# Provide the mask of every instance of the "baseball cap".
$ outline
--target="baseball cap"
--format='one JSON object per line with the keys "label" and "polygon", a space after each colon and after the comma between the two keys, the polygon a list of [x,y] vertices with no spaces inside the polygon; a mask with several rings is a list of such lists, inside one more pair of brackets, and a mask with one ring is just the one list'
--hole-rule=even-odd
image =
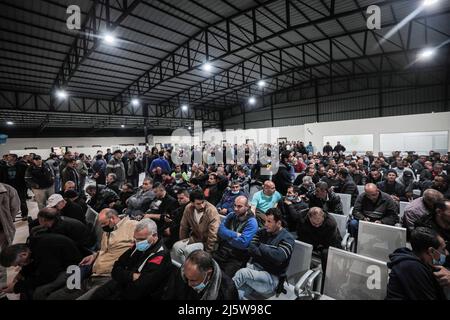
{"label": "baseball cap", "polygon": [[48,199],[47,203],[47,207],[54,207],[60,202],[64,200],[64,198],[59,194],[52,194]]}

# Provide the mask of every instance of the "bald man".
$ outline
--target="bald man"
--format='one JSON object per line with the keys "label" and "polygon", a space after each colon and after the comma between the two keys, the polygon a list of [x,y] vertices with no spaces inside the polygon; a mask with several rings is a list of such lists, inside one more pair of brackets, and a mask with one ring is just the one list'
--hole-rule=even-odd
{"label": "bald man", "polygon": [[268,209],[276,207],[278,202],[282,199],[282,195],[276,190],[274,182],[268,180],[264,181],[263,190],[256,192],[253,196],[251,200],[251,208],[253,212],[257,215],[258,223],[260,227],[264,226],[265,218],[265,213]]}
{"label": "bald man", "polygon": [[248,200],[246,196],[237,196],[234,202],[234,205],[232,210],[221,223],[218,232],[219,240],[219,247],[213,255],[214,258],[221,268],[229,277],[233,277],[237,271],[245,266],[249,258],[247,251],[248,246],[256,233],[258,229],[258,225],[255,216],[251,210]]}
{"label": "bald man", "polygon": [[87,279],[81,290],[70,290],[66,288],[59,290],[48,298],[50,299],[61,300],[80,299],[82,300],[89,299],[96,289],[111,279],[111,272],[114,264],[122,254],[130,248],[134,243],[134,231],[138,221],[132,220],[128,217],[120,218],[117,212],[113,209],[105,208],[99,214],[97,222],[103,231],[100,250],[84,258],[78,265],[92,268],[92,273],[91,277]]}
{"label": "bald man", "polygon": [[352,236],[356,238],[358,233],[358,225],[360,220],[389,225],[394,225],[399,221],[398,212],[398,207],[394,200],[387,194],[379,190],[375,184],[370,183],[365,185],[364,192],[357,197],[352,213],[353,217],[349,224],[349,231]]}

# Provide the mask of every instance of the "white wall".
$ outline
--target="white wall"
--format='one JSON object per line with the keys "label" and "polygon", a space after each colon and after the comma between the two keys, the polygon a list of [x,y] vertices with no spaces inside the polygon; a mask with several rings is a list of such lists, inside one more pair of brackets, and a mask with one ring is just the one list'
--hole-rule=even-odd
{"label": "white wall", "polygon": [[[228,143],[245,143],[246,139],[252,139],[258,143],[268,143],[277,141],[277,138],[285,138],[289,141],[303,141],[307,144],[311,140],[316,150],[321,150],[323,146],[323,139],[328,136],[337,137],[342,136],[373,135],[373,152],[380,151],[380,133],[404,133],[411,132],[450,131],[450,111],[441,113],[433,113],[353,120],[313,123],[302,125],[268,128],[226,131],[223,136]],[[106,151],[107,147],[117,146],[121,144],[132,144],[136,146],[145,141],[144,137],[91,137],[87,138],[14,138],[8,139],[6,144],[0,145],[0,156],[14,150],[23,150],[22,154],[36,151],[23,149],[27,147],[37,147],[42,156],[46,157],[51,147],[62,146],[73,146],[71,150],[91,154],[86,150],[90,149],[94,153],[99,149]],[[181,141],[180,137],[172,138],[168,136],[153,136],[153,143],[174,143],[174,141]],[[346,145],[348,151],[352,150],[353,145]],[[101,145],[101,148],[91,148],[92,145]],[[77,148],[77,146],[85,146],[89,149]],[[450,150],[450,139],[448,139],[448,150]],[[204,136],[204,141],[210,137]],[[391,150],[381,150],[386,152]]]}
{"label": "white wall", "polygon": [[[380,150],[380,133],[398,133],[417,132],[440,131],[450,131],[450,112],[443,112],[441,113],[432,113],[401,116],[362,119],[342,121],[305,124],[305,141],[312,141],[314,146],[322,146],[324,136],[354,135],[373,134],[373,144],[374,152],[383,151],[394,151],[392,150]],[[348,151],[351,151],[351,146],[346,146]],[[450,151],[450,138],[447,144]]]}

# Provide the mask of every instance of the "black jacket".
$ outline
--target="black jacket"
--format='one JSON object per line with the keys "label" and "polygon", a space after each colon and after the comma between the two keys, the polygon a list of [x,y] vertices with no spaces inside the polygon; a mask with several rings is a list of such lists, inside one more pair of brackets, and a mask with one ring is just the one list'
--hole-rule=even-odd
{"label": "black jacket", "polygon": [[80,192],[80,185],[79,176],[78,172],[74,169],[68,166],[67,166],[62,170],[61,175],[62,182],[63,186],[67,181],[72,181],[75,183],[77,191]]}
{"label": "black jacket", "polygon": [[338,193],[349,194],[352,196],[351,200],[351,204],[354,205],[359,192],[358,191],[357,187],[351,176],[348,176],[345,181],[341,181],[338,187],[333,190]]}
{"label": "black jacket", "polygon": [[48,188],[52,186],[54,182],[54,176],[52,170],[47,163],[42,163],[42,167],[37,167],[33,165],[27,168],[25,175],[25,180],[27,184],[30,188],[39,189],[44,189]]}
{"label": "black jacket", "polygon": [[334,151],[338,153],[342,151],[343,152],[347,151],[346,150],[346,148],[342,145],[336,145],[333,150]]}
{"label": "black jacket", "polygon": [[[168,281],[172,268],[170,253],[163,245],[161,239],[157,243],[144,252],[137,251],[135,246],[124,252],[114,264],[111,274],[113,280],[117,282],[118,298],[125,300],[160,300],[164,290],[164,286]],[[133,282],[133,273],[140,273],[139,279]]]}
{"label": "black jacket", "polygon": [[313,245],[313,249],[316,250],[322,248],[326,249],[331,246],[341,249],[341,244],[342,238],[338,229],[337,224],[335,220],[331,215],[325,214],[325,219],[323,223],[320,227],[314,227],[310,222],[309,218],[305,215],[304,219],[298,224],[297,235],[299,241],[305,242]]}
{"label": "black jacket", "polygon": [[394,184],[390,184],[385,180],[383,181],[378,183],[377,186],[378,187],[380,191],[387,193],[387,194],[397,196],[400,200],[401,201],[408,201],[405,194],[405,188],[399,183],[395,181]]}
{"label": "black jacket", "polygon": [[284,202],[285,198],[279,201],[277,207],[281,212],[284,219],[287,224],[288,231],[295,231],[297,227],[298,222],[300,221],[302,216],[302,212],[308,208],[308,204],[303,201],[290,201],[293,202],[289,205]]}
{"label": "black jacket", "polygon": [[324,200],[316,196],[315,192],[312,192],[307,194],[309,208],[316,207],[322,208],[325,211],[330,213],[343,214],[343,210],[341,200],[339,196],[336,193],[332,192],[328,192],[328,195],[326,200]]}
{"label": "black jacket", "polygon": [[54,281],[60,273],[66,271],[68,266],[73,265],[77,265],[81,261],[82,257],[74,242],[64,235],[49,233],[42,233],[34,237],[30,238],[30,246],[32,262],[21,269],[20,274],[24,279],[17,282],[14,287],[14,293],[30,293],[37,287]]}
{"label": "black jacket", "polygon": [[79,205],[69,200],[66,203],[65,207],[60,212],[62,216],[78,220],[84,224],[86,224],[85,215],[86,211],[83,211],[82,207]]}
{"label": "black jacket", "polygon": [[103,209],[109,207],[109,204],[118,200],[119,200],[119,197],[117,193],[111,189],[106,187],[103,185],[97,185],[97,189],[96,194],[86,203],[89,205],[96,211],[99,212]]}
{"label": "black jacket", "polygon": [[[137,159],[124,158],[122,159],[124,166],[126,178],[134,178],[139,177],[139,175],[143,170],[143,166],[141,162]],[[128,174],[128,171],[130,163],[133,163],[134,165],[133,171],[131,175]]]}
{"label": "black jacket", "polygon": [[[419,218],[415,223],[415,227],[426,227],[434,230],[446,241],[450,241],[450,230],[442,228],[442,227],[437,224],[435,220],[434,215],[430,214],[429,215],[425,215]],[[450,245],[446,249],[450,249]]]}
{"label": "black jacket", "polygon": [[446,300],[445,294],[433,274],[433,270],[422,262],[409,248],[399,248],[393,252],[389,257],[391,262],[388,262],[388,266],[391,270],[387,287],[387,291],[386,300]]}
{"label": "black jacket", "polygon": [[261,228],[255,235],[249,247],[249,253],[252,258],[252,263],[261,266],[263,269],[271,274],[278,276],[284,276],[290,261],[294,246],[295,240],[285,227],[277,234],[268,233],[265,228]]}
{"label": "black jacket", "polygon": [[375,203],[368,198],[365,193],[360,194],[357,199],[354,206],[352,214],[355,219],[360,220],[364,220],[364,218],[369,218],[371,223],[379,219],[383,224],[391,225],[395,225],[399,221],[398,212],[398,206],[390,196],[384,192],[380,192],[379,196]]}
{"label": "black jacket", "polygon": [[[204,189],[206,200],[215,206],[218,204],[222,197],[224,192],[228,185],[228,179],[225,177],[219,177],[219,181],[217,184],[213,185],[207,185]],[[204,175],[205,176],[207,180],[208,179],[208,175]]]}
{"label": "black jacket", "polygon": [[272,180],[274,183],[277,191],[284,195],[287,192],[288,186],[292,184],[289,169],[290,171],[290,166],[285,164],[286,163],[280,163],[277,173],[273,176]]}
{"label": "black jacket", "polygon": [[179,237],[179,233],[181,221],[185,209],[188,203],[187,204],[180,206],[175,210],[170,213],[169,217],[172,221],[173,222],[169,223],[166,224],[166,228],[169,228],[170,233],[169,237],[165,239],[165,243],[168,248],[172,248],[173,244],[178,241],[180,240]]}
{"label": "black jacket", "polygon": [[0,182],[7,184],[13,187],[17,190],[26,190],[27,188],[25,181],[25,173],[28,167],[25,163],[21,161],[17,161],[13,166],[6,165],[0,166]]}
{"label": "black jacket", "polygon": [[[166,191],[166,194],[164,198],[160,199],[155,198],[150,206],[149,212],[148,210],[147,213],[151,213],[160,214],[161,216],[160,220],[154,220],[157,224],[158,228],[158,232],[160,235],[162,234],[164,229],[170,226],[166,223],[164,219],[164,216],[168,216],[170,218],[175,210],[178,208],[178,203],[176,199],[171,196]],[[152,209],[153,205],[160,200],[160,204],[156,210]]]}
{"label": "black jacket", "polygon": [[[170,279],[165,293],[162,300],[199,300],[202,296],[202,292],[198,293],[188,285],[188,283],[184,281],[181,275],[181,271],[180,269],[176,272],[174,272]],[[222,271],[222,276],[221,283],[219,288],[218,295],[216,300],[220,301],[227,300],[238,300],[238,294],[236,288],[232,279],[223,272]]]}
{"label": "black jacket", "polygon": [[333,152],[333,147],[330,145],[325,145],[323,148],[323,153],[328,153]]}

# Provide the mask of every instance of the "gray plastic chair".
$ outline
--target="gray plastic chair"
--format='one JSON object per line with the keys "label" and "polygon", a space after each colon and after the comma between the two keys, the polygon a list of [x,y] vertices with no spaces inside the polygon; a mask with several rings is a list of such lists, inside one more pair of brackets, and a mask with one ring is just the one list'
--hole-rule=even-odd
{"label": "gray plastic chair", "polygon": [[381,300],[385,299],[388,280],[388,268],[385,262],[346,251],[331,247],[329,247],[328,256],[323,295],[320,300],[336,299],[334,300]]}
{"label": "gray plastic chair", "polygon": [[342,238],[341,247],[345,250],[349,251],[354,240],[350,235],[348,232],[347,226],[349,218],[348,216],[333,213],[329,213],[329,215],[333,217],[337,223],[338,228]]}
{"label": "gray plastic chair", "polygon": [[389,261],[389,254],[393,253],[397,248],[406,247],[406,229],[404,228],[393,226],[373,223],[365,221],[359,221],[357,248],[358,254],[380,260],[385,262]]}
{"label": "gray plastic chair", "polygon": [[346,194],[338,193],[336,194],[340,197],[344,215],[349,216],[351,212],[351,201],[352,195]]}
{"label": "gray plastic chair", "polygon": [[357,185],[357,187],[359,194],[363,193],[365,188],[365,186],[363,185]]}
{"label": "gray plastic chair", "polygon": [[400,201],[399,206],[399,221],[402,221],[402,218],[404,214],[405,209],[409,203],[409,202]]}

